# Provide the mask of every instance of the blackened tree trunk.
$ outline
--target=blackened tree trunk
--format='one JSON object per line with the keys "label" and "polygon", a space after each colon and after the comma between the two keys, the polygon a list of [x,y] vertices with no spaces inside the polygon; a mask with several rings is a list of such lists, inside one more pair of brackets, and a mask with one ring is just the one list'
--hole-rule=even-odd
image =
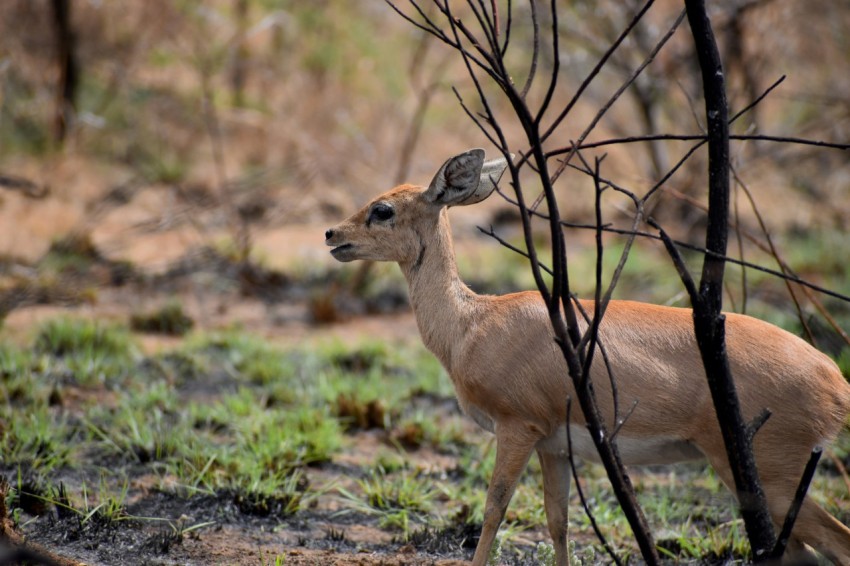
{"label": "blackened tree trunk", "polygon": [[769,559],[775,543],[775,535],[753,456],[753,437],[756,428],[745,422],[729,366],[725,343],[725,318],[722,313],[723,282],[728,234],[729,194],[729,143],[728,108],[724,73],[715,39],[703,0],[684,0],[702,74],[705,99],[709,146],[709,214],[706,238],[706,254],[698,293],[691,297],[693,305],[695,332],[730,464],[745,526],[752,548],[754,562],[762,562]]}

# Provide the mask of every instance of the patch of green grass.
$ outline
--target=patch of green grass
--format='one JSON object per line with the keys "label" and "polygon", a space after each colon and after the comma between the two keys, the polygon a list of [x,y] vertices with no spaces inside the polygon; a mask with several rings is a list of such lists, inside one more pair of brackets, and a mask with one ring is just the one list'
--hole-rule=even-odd
{"label": "patch of green grass", "polygon": [[107,381],[119,381],[132,371],[134,361],[138,354],[138,350],[131,335],[126,328],[116,325],[108,325],[95,321],[63,317],[50,320],[41,326],[36,336],[33,347],[36,352],[61,362],[80,384],[103,383]]}
{"label": "patch of green grass", "polygon": [[107,411],[99,417],[90,418],[86,423],[93,439],[102,442],[107,451],[125,456],[129,459],[143,463],[164,460],[176,454],[186,440],[187,432],[184,423],[176,423],[163,412],[159,407],[147,408],[125,404],[117,409]]}
{"label": "patch of green grass", "polygon": [[294,375],[296,370],[292,356],[286,352],[269,344],[267,340],[236,330],[192,336],[182,350],[185,353],[207,355],[212,361],[224,364],[225,369],[239,376],[248,382],[258,385],[286,382]]}
{"label": "patch of green grass", "polygon": [[20,466],[41,474],[47,474],[70,463],[75,445],[70,442],[74,435],[74,429],[64,412],[59,409],[49,407],[45,404],[37,403],[29,406],[25,412],[14,411],[14,405],[0,405],[0,452],[4,466]]}
{"label": "patch of green grass", "polygon": [[434,417],[433,411],[417,410],[411,414],[398,420],[394,425],[391,434],[391,439],[400,444],[403,448],[415,450],[427,445],[443,453],[457,453],[460,447],[466,446],[460,415],[440,419],[438,423]]}
{"label": "patch of green grass", "polygon": [[133,376],[134,365],[131,360],[107,355],[95,352],[81,353],[63,357],[60,361],[54,360],[54,371],[61,373],[67,372],[77,384],[84,386],[105,385],[114,387],[125,382]]}
{"label": "patch of green grass", "polygon": [[285,473],[281,472],[267,473],[255,467],[251,478],[241,478],[242,482],[234,483],[234,501],[242,513],[264,516],[272,515],[282,517],[293,515],[303,507],[307,506],[316,494],[308,492],[308,483],[304,474],[299,470],[295,470]]}
{"label": "patch of green grass", "polygon": [[197,380],[208,374],[213,370],[209,360],[197,352],[185,350],[176,350],[152,355],[144,359],[141,366],[154,379],[162,379],[169,383],[175,384],[190,380]]}
{"label": "patch of green grass", "polygon": [[191,403],[182,421],[186,426],[175,455],[167,460],[165,469],[176,479],[178,484],[192,493],[199,491],[210,493],[225,490],[268,495],[278,486],[290,480],[290,476],[300,469],[329,461],[342,446],[343,438],[340,423],[323,409],[306,406],[298,406],[290,408],[264,407],[263,395],[243,386],[238,392],[211,403]]}
{"label": "patch of green grass", "polygon": [[22,407],[35,403],[49,404],[53,383],[40,378],[40,375],[49,370],[51,366],[49,358],[38,355],[28,349],[20,348],[8,343],[0,343],[0,400],[8,405],[15,405]]}
{"label": "patch of green grass", "polygon": [[384,528],[401,530],[404,534],[410,532],[412,522],[422,522],[426,520],[439,493],[430,479],[413,470],[403,469],[391,474],[380,468],[376,468],[367,477],[356,481],[362,496],[357,495],[343,488],[337,488],[341,495],[360,511],[380,516],[379,524]]}
{"label": "patch of green grass", "polygon": [[34,346],[37,351],[59,357],[80,354],[128,357],[132,351],[131,341],[126,330],[119,327],[109,327],[94,321],[64,317],[50,320],[43,324],[39,330]]}
{"label": "patch of green grass", "polygon": [[248,456],[251,460],[250,466],[255,466],[271,471],[284,471],[303,466],[316,464],[329,461],[331,457],[342,446],[342,432],[339,422],[326,411],[307,407],[300,407],[290,410],[266,410],[255,414],[253,418],[245,420],[236,424],[240,460]]}

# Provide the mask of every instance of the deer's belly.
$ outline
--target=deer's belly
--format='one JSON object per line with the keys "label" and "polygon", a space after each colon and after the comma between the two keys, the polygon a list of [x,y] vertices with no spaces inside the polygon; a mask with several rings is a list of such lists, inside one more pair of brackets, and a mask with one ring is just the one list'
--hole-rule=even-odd
{"label": "deer's belly", "polygon": [[[630,437],[620,433],[616,440],[623,464],[632,465],[668,464],[686,461],[703,459],[704,455],[694,444],[680,438],[660,436],[654,437]],[[600,458],[589,433],[584,425],[570,424],[569,429],[569,440],[567,436],[567,426],[561,425],[555,433],[538,442],[537,448],[546,452],[564,454],[571,448],[575,457],[585,460],[599,462]],[[468,404],[464,411],[480,426],[490,432],[495,432],[495,423],[487,413],[473,404]]]}
{"label": "deer's belly", "polygon": [[[616,439],[617,445],[624,464],[631,465],[667,464],[691,460],[703,459],[703,455],[695,445],[685,440],[671,437],[629,437],[620,433]],[[600,461],[597,451],[589,433],[584,425],[570,424],[569,429],[569,441],[567,437],[567,427],[563,425],[552,435],[538,442],[537,448],[546,452],[566,454],[571,446],[574,456],[582,459],[596,462]]]}

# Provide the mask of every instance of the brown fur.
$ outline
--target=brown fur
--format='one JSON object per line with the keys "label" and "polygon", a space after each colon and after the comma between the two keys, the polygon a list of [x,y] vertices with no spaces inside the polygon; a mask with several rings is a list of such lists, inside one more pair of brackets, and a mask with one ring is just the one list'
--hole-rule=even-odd
{"label": "brown fur", "polygon": [[[532,451],[536,451],[543,467],[546,512],[559,566],[567,564],[566,544],[569,479],[567,456],[557,436],[567,417],[567,399],[575,396],[563,357],[555,344],[545,305],[537,291],[498,296],[480,296],[471,291],[458,277],[444,199],[445,186],[435,187],[449,160],[428,190],[404,184],[380,196],[327,233],[329,246],[352,245],[333,252],[340,261],[363,259],[398,262],[409,284],[410,298],[423,341],[450,373],[462,409],[497,435],[497,466],[489,487],[482,535],[472,563],[483,566],[517,481]],[[618,391],[620,417],[634,406],[618,436],[625,459],[634,463],[669,462],[704,454],[727,486],[733,484],[694,334],[691,310],[612,300],[601,324],[600,341],[610,359]],[[835,438],[850,411],[850,387],[832,361],[799,338],[758,319],[729,313],[726,320],[728,354],[746,420],[769,408],[773,414],[755,438],[755,456],[775,523],[782,523],[811,449]],[[809,544],[838,564],[850,564],[850,530],[806,498],[794,530],[795,541]],[[598,355],[591,373],[599,404],[610,426],[614,426],[614,409],[610,378]],[[391,205],[395,214],[389,222],[368,221],[376,203]],[[569,416],[578,431],[584,419],[576,407]],[[586,312],[593,312],[592,302],[583,301]]]}

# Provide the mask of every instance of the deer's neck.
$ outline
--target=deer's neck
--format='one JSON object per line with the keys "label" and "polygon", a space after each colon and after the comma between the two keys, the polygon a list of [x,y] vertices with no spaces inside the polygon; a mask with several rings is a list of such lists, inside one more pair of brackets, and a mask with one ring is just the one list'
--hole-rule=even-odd
{"label": "deer's neck", "polygon": [[474,320],[478,296],[462,282],[457,271],[455,256],[447,214],[444,208],[440,213],[437,229],[429,233],[419,233],[421,246],[417,260],[400,264],[408,283],[411,303],[424,344],[428,347],[451,373],[453,362],[459,355],[467,332]]}

